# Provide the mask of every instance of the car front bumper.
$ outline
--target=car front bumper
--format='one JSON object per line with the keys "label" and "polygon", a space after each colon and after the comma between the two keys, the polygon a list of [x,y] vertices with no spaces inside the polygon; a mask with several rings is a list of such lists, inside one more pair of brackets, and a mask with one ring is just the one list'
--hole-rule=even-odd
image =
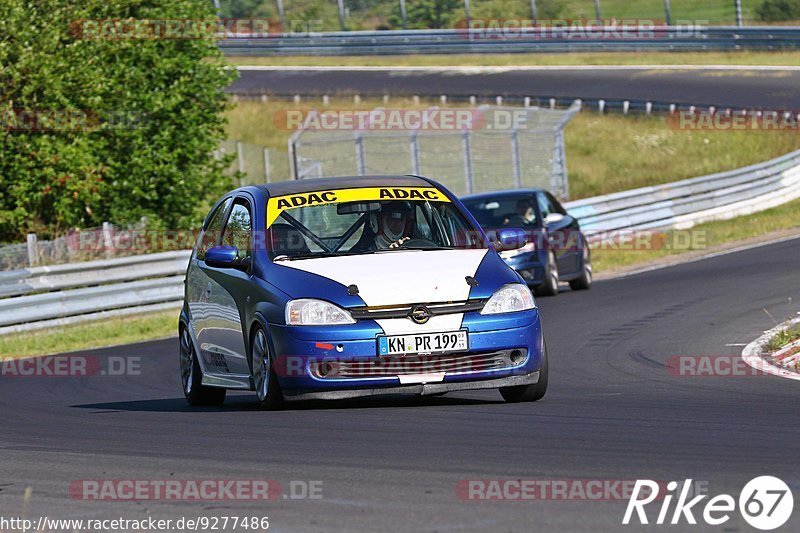
{"label": "car front bumper", "polygon": [[505,263],[519,273],[526,282],[532,286],[540,285],[545,280],[545,271],[547,258],[546,254],[542,254],[538,251],[522,253],[508,257],[502,257]]}
{"label": "car front bumper", "polygon": [[[329,398],[347,398],[380,394],[408,393],[425,395],[460,390],[495,388],[537,383],[542,360],[543,338],[537,310],[502,315],[482,316],[478,313],[466,313],[461,327],[469,333],[469,351],[455,353],[381,357],[377,355],[377,337],[384,332],[374,321],[361,321],[353,326],[316,328],[269,325],[273,356],[273,366],[285,396],[290,399]],[[334,372],[326,376],[319,375],[320,365],[335,365],[339,368],[349,368],[348,372]],[[352,370],[366,369],[362,374]]]}

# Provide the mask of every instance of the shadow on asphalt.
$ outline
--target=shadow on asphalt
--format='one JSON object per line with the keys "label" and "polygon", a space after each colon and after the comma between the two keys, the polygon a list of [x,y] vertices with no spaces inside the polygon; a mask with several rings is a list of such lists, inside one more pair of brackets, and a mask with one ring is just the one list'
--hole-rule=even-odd
{"label": "shadow on asphalt", "polygon": [[[310,400],[286,402],[280,410],[288,411],[355,409],[388,408],[411,408],[465,405],[488,405],[505,403],[500,399],[484,399],[456,397],[423,397],[412,395],[381,395],[376,397],[337,400]],[[230,412],[260,411],[250,395],[233,395],[228,397],[223,405],[218,407],[190,407],[183,398],[175,398],[82,404],[69,406],[73,408],[96,410],[94,414],[114,412]]]}

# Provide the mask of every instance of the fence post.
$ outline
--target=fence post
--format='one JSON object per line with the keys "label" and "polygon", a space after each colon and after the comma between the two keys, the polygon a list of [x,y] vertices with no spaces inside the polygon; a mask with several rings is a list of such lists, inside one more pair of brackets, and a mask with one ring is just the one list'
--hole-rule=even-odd
{"label": "fence post", "polygon": [[405,0],[400,0],[400,7],[402,23],[402,29],[405,30],[407,29],[407,15],[406,4]]}
{"label": "fence post", "polygon": [[555,191],[559,191],[562,200],[566,200],[569,196],[567,171],[565,153],[563,129],[559,129],[556,134],[552,165],[551,182],[551,190]]}
{"label": "fence post", "polygon": [[671,13],[670,0],[664,0],[665,17],[667,26],[671,26]]}
{"label": "fence post", "polygon": [[114,254],[113,244],[112,229],[112,225],[108,222],[103,222],[102,227],[102,234],[105,253],[106,258],[111,258]]}
{"label": "fence post", "polygon": [[742,27],[743,25],[743,20],[741,0],[735,0],[736,19],[736,23],[738,27]]}
{"label": "fence post", "polygon": [[290,179],[296,180],[300,178],[300,169],[298,164],[297,145],[296,145],[299,138],[303,131],[301,128],[293,132],[287,142],[289,163]]}
{"label": "fence post", "polygon": [[602,19],[601,15],[600,0],[595,0],[595,4],[596,20],[599,21]]}
{"label": "fence post", "polygon": [[512,131],[510,138],[511,144],[513,175],[516,188],[522,188],[521,169],[520,153],[518,133],[516,129]]}
{"label": "fence post", "polygon": [[474,192],[474,180],[472,164],[471,142],[469,130],[462,132],[462,147],[464,163],[464,167],[466,187],[466,193],[469,194]]}
{"label": "fence post", "polygon": [[357,175],[362,176],[366,174],[365,156],[363,142],[363,135],[359,133],[356,134],[355,150],[356,154]]}
{"label": "fence post", "polygon": [[464,0],[465,12],[466,24],[468,31],[470,28],[471,17],[470,14],[470,7],[469,0]]}
{"label": "fence post", "polygon": [[530,3],[532,20],[535,21],[537,20],[537,9],[536,0],[530,0]]}
{"label": "fence post", "polygon": [[269,153],[268,148],[265,147],[263,150],[264,163],[266,183],[270,183],[270,166]]}
{"label": "fence post", "polygon": [[419,152],[418,135],[418,131],[414,130],[410,135],[410,154],[411,158],[412,174],[416,175],[420,175]]}
{"label": "fence post", "polygon": [[344,31],[345,29],[345,16],[343,0],[338,0],[338,6],[340,25],[341,30]]}
{"label": "fence post", "polygon": [[38,236],[34,233],[27,233],[27,244],[28,262],[31,267],[39,265],[38,246]]}
{"label": "fence post", "polygon": [[[238,171],[242,174],[244,174],[244,166],[243,147],[241,141],[236,141],[236,146],[238,166]],[[242,175],[240,177],[240,186],[244,185]]]}
{"label": "fence post", "polygon": [[282,34],[287,32],[285,26],[286,22],[285,19],[285,15],[283,3],[283,0],[277,0],[277,5]]}

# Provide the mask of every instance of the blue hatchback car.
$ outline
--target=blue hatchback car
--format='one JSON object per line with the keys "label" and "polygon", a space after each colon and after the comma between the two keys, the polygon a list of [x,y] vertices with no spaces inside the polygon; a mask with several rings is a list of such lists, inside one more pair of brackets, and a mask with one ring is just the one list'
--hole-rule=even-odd
{"label": "blue hatchback car", "polygon": [[529,285],[536,290],[537,295],[552,296],[558,294],[559,282],[568,282],[573,291],[590,289],[592,282],[592,271],[590,249],[587,239],[581,230],[577,219],[569,214],[550,192],[540,189],[517,189],[504,191],[473,194],[460,199],[485,231],[490,234],[497,229],[508,227],[523,228],[527,233],[527,244],[519,249],[501,252],[501,256],[509,266],[517,270]]}
{"label": "blue hatchback car", "polygon": [[261,408],[276,408],[286,399],[331,399],[397,393],[432,395],[461,390],[498,388],[507,402],[534,401],[544,397],[548,381],[547,353],[536,302],[524,280],[497,253],[525,246],[525,231],[508,227],[498,231],[491,242],[458,199],[438,183],[422,177],[392,176],[311,179],[244,187],[228,193],[216,203],[205,220],[188,266],[184,304],[179,321],[181,383],[190,405],[217,405],[223,403],[227,389],[254,390]]}

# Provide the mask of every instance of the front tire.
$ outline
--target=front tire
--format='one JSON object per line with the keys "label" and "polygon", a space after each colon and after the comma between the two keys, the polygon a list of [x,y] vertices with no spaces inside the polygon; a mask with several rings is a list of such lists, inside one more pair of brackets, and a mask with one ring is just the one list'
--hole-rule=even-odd
{"label": "front tire", "polygon": [[583,245],[583,251],[581,265],[582,272],[580,277],[570,281],[569,284],[572,290],[587,290],[591,287],[592,281],[592,272],[591,261],[588,246],[584,238]]}
{"label": "front tire", "polygon": [[544,282],[535,291],[538,296],[554,296],[558,294],[559,280],[556,260],[554,252],[550,251],[549,250],[547,262],[544,273]]}
{"label": "front tire", "polygon": [[266,410],[277,409],[283,402],[283,397],[274,368],[274,362],[270,354],[270,350],[265,331],[260,325],[253,335],[251,346],[251,365],[253,380],[258,402],[260,408]]}
{"label": "front tire", "polygon": [[193,345],[192,339],[187,327],[182,327],[180,333],[180,362],[181,380],[185,397],[188,404],[192,406],[218,406],[223,404],[226,396],[226,389],[206,386],[202,385],[202,372]]}
{"label": "front tire", "polygon": [[505,387],[499,389],[500,393],[505,401],[510,403],[529,402],[537,401],[544,397],[548,386],[548,360],[546,344],[545,343],[542,355],[542,360],[539,372],[539,378],[538,382],[534,384]]}

